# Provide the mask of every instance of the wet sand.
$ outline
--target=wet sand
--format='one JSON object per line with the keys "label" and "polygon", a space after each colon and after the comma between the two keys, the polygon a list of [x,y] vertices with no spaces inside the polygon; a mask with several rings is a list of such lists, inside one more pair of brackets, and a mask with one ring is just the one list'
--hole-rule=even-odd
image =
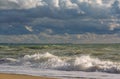
{"label": "wet sand", "polygon": [[11,74],[6,74],[0,73],[0,79],[54,79],[56,78],[52,78],[42,77],[36,76],[24,75]]}

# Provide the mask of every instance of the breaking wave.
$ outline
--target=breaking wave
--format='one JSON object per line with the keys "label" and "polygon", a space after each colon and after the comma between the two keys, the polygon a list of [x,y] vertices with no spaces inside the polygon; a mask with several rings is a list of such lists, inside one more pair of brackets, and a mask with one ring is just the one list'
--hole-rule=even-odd
{"label": "breaking wave", "polygon": [[22,58],[16,59],[8,58],[0,60],[1,63],[1,61],[5,62],[4,61],[10,64],[19,65],[17,64],[21,65],[25,65],[26,66],[44,69],[54,69],[58,70],[71,71],[80,71],[93,72],[98,71],[96,72],[101,72],[116,73],[120,73],[120,63],[118,62],[107,61],[103,61],[97,58],[93,58],[88,55],[75,57],[59,57],[54,55],[47,52],[48,53],[42,54],[38,54],[40,53],[31,55],[26,55]]}

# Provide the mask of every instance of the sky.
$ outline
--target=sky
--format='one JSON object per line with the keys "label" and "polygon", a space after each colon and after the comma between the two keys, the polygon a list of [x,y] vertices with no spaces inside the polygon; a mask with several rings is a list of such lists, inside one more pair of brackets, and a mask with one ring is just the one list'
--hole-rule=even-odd
{"label": "sky", "polygon": [[120,43],[120,24],[119,20],[120,16],[120,0],[0,0],[0,29],[2,29],[0,33],[0,42],[15,42],[19,43],[23,42],[30,43]]}

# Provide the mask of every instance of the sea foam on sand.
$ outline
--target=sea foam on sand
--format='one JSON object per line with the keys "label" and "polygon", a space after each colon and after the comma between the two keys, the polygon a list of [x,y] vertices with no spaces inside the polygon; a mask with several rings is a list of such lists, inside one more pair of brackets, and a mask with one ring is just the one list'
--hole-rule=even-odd
{"label": "sea foam on sand", "polygon": [[31,55],[25,55],[24,57],[16,59],[8,58],[3,59],[2,61],[3,61],[1,65],[0,63],[0,72],[3,73],[23,74],[24,74],[36,76],[44,76],[56,78],[69,79],[87,78],[88,79],[92,78],[99,79],[120,79],[120,74],[119,76],[120,70],[120,64],[119,62],[105,61],[101,60],[97,58],[93,58],[89,56],[85,56],[68,57],[62,57],[56,56],[47,52],[48,53],[43,54],[39,54],[39,53]]}

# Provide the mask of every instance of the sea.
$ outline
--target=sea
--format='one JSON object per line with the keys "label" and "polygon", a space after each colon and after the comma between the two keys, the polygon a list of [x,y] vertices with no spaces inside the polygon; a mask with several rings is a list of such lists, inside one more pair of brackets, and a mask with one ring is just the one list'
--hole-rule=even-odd
{"label": "sea", "polygon": [[120,79],[120,44],[1,44],[0,47],[0,73],[20,74],[30,75],[37,76],[50,77],[62,79]]}

